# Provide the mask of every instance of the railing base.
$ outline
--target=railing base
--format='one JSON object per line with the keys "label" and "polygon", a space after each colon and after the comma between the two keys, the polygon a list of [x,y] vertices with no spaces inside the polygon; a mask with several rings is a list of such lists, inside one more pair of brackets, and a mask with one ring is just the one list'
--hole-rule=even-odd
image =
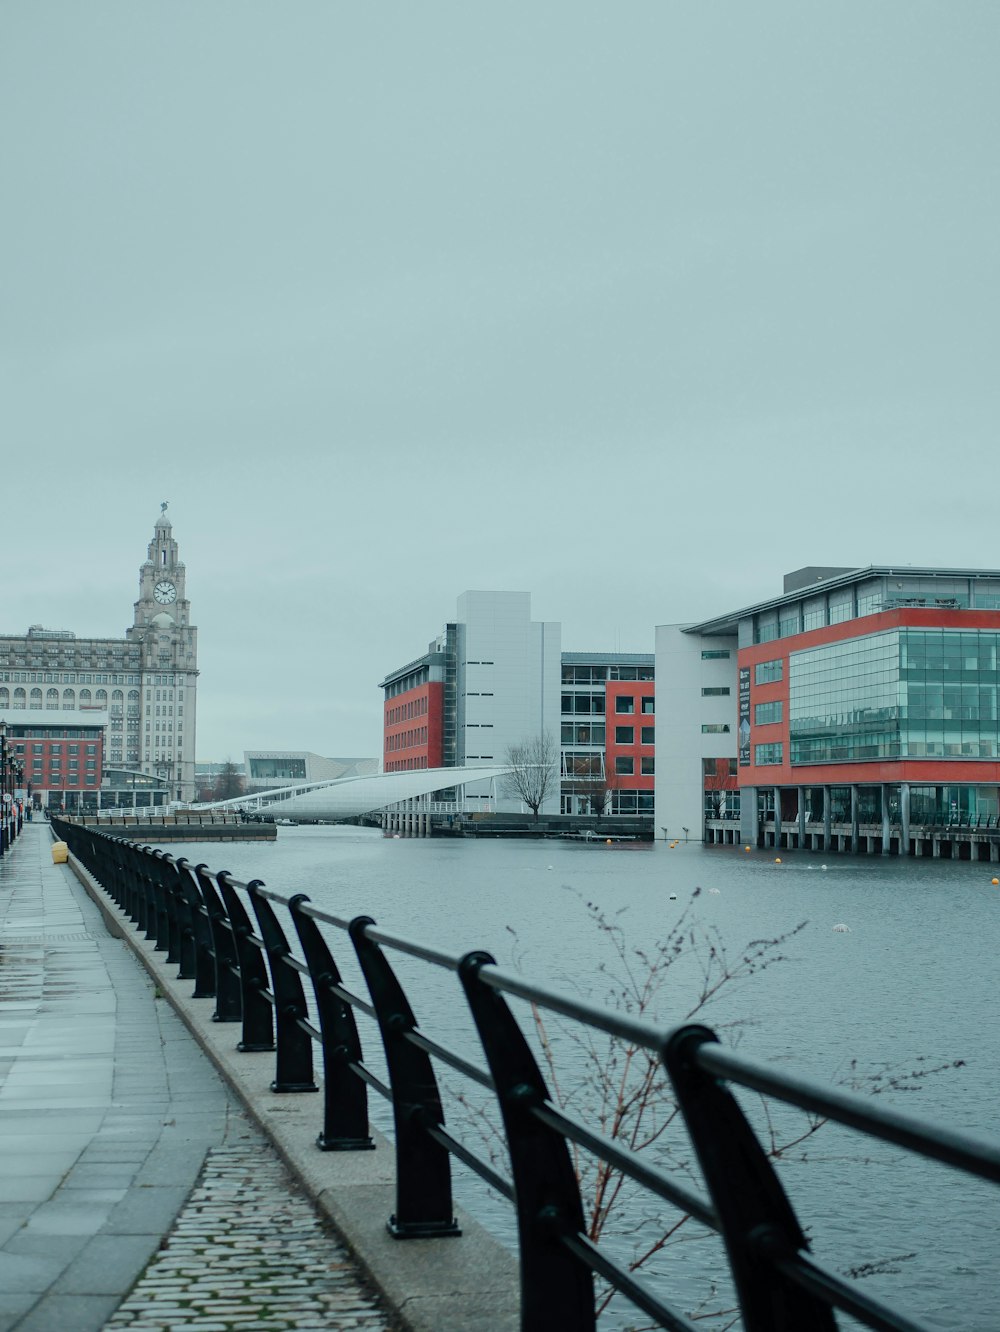
{"label": "railing base", "polygon": [[275,1080],[270,1083],[270,1091],[278,1093],[298,1093],[319,1092],[318,1086],[313,1082],[305,1083],[279,1082]]}
{"label": "railing base", "polygon": [[236,1045],[237,1051],[254,1053],[258,1052],[274,1052],[276,1047],[273,1041],[268,1043],[249,1043],[241,1041]]}
{"label": "railing base", "polygon": [[393,1238],[401,1240],[409,1239],[430,1238],[459,1237],[462,1232],[455,1217],[449,1222],[398,1222],[395,1215],[391,1215],[387,1225],[387,1231]]}
{"label": "railing base", "polygon": [[370,1138],[327,1138],[321,1133],[316,1140],[316,1144],[320,1150],[325,1152],[375,1150],[376,1143]]}

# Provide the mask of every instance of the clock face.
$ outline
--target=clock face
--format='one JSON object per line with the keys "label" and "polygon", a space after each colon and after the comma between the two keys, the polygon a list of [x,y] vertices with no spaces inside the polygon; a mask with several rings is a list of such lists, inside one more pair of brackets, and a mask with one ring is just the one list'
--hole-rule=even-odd
{"label": "clock face", "polygon": [[174,584],[167,580],[162,580],[156,584],[153,591],[153,595],[156,602],[166,605],[175,601],[177,594]]}

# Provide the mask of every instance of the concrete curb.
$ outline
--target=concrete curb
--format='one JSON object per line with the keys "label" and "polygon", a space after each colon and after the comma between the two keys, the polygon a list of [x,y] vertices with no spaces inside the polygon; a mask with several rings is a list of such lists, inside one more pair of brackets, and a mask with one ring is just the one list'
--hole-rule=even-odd
{"label": "concrete curb", "polygon": [[72,854],[67,864],[100,910],[110,934],[124,940],[278,1152],[300,1184],[330,1220],[405,1332],[516,1332],[519,1327],[518,1264],[513,1255],[463,1209],[455,1209],[463,1232],[459,1238],[397,1241],[388,1234],[385,1224],[394,1207],[394,1147],[374,1129],[375,1151],[323,1153],[315,1145],[322,1118],[317,1096],[271,1092],[274,1054],[238,1052],[239,1025],[212,1023],[214,1000],[190,998],[191,981],[178,981],[150,940],[138,936],[132,923]]}

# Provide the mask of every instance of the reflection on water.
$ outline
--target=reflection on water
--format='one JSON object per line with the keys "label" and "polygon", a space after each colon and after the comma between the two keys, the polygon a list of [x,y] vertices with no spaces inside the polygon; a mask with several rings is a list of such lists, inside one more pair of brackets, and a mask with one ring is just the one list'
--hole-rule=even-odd
{"label": "reflection on water", "polygon": [[[886,1088],[882,1097],[926,1118],[997,1135],[995,1006],[997,925],[1000,899],[989,864],[840,857],[816,853],[746,854],[741,849],[476,840],[396,840],[362,829],[282,828],[276,843],[184,846],[183,854],[286,893],[302,892],[340,916],[367,913],[389,929],[459,951],[486,947],[503,963],[517,955],[522,970],[602,999],[608,989],[606,940],[588,915],[588,901],[617,921],[637,948],[663,937],[685,907],[737,957],[748,941],[778,937],[807,922],[785,948],[786,960],[723,990],[702,1019],[720,1027],[738,1021],[741,1049],[825,1081],[888,1068],[906,1074],[961,1060],[963,1068],[912,1082],[916,1090]],[[994,1274],[1000,1251],[996,1192],[945,1169],[912,1162],[828,1127],[807,1143],[808,1162],[788,1165],[783,1176],[820,1256],[842,1270],[875,1258],[918,1253],[869,1285],[942,1328],[996,1329]],[[399,965],[423,1028],[473,1052],[476,1046],[452,978],[402,959]],[[694,964],[672,968],[658,1019],[670,1025],[690,1010],[698,969]],[[701,1266],[682,1245],[667,1260],[671,1293],[691,1307]],[[510,1209],[470,1186],[468,1205],[500,1234],[510,1237]],[[337,958],[352,975],[349,953]]]}

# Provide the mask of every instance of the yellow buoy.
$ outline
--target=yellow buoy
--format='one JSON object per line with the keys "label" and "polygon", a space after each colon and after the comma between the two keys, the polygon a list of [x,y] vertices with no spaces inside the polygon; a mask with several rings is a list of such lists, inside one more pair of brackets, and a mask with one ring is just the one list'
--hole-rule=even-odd
{"label": "yellow buoy", "polygon": [[612,839],[609,838],[605,840],[607,845],[612,845]]}
{"label": "yellow buoy", "polygon": [[775,862],[773,863],[780,864],[782,863],[780,856],[779,858],[775,858]]}
{"label": "yellow buoy", "polygon": [[750,853],[751,849],[752,848],[748,845],[744,847],[745,851],[746,852]]}
{"label": "yellow buoy", "polygon": [[991,880],[992,885],[996,885],[1000,884],[1000,879],[999,879],[995,877]]}

